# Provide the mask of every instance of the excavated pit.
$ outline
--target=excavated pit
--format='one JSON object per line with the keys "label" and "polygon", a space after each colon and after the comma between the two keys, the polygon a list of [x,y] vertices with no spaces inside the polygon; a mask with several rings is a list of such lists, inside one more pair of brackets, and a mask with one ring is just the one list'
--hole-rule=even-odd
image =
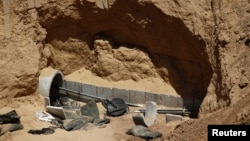
{"label": "excavated pit", "polygon": [[[42,55],[43,61],[40,67],[52,66],[61,70],[65,74],[69,74],[83,67],[91,71],[104,79],[115,81],[126,80],[131,79],[135,81],[139,81],[144,78],[160,76],[166,83],[170,84],[183,99],[184,105],[195,105],[195,107],[200,105],[207,92],[207,88],[210,82],[213,73],[205,47],[206,47],[205,41],[200,37],[193,34],[187,27],[180,18],[165,14],[152,3],[141,3],[130,0],[119,0],[110,5],[110,9],[98,9],[95,4],[87,1],[76,1],[64,3],[67,8],[60,7],[60,2],[52,2],[44,5],[39,11],[39,22],[47,30],[47,35]],[[130,53],[139,55],[129,56]],[[120,69],[111,69],[116,66]],[[106,69],[103,65],[107,65]]]}

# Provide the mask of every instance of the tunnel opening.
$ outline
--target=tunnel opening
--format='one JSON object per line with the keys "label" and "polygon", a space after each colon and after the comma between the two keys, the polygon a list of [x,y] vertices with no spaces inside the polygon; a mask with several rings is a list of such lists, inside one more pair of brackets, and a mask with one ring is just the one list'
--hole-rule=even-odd
{"label": "tunnel opening", "polygon": [[[199,108],[200,105],[207,92],[207,88],[210,82],[213,73],[205,47],[206,47],[205,41],[200,37],[193,34],[183,22],[180,18],[165,14],[152,3],[142,3],[131,0],[121,0],[113,2],[109,10],[105,10],[96,8],[93,3],[85,1],[73,1],[67,10],[58,8],[56,4],[39,9],[40,23],[47,31],[44,50],[46,47],[52,54],[47,58],[47,64],[56,68],[60,68],[65,74],[69,74],[83,67],[90,70],[105,79],[109,78],[113,81],[118,81],[128,79],[132,79],[136,81],[148,77],[160,76],[166,83],[170,84],[183,99],[183,105],[187,108]],[[113,69],[109,72],[103,73],[111,68],[104,69],[100,67],[101,65],[116,66],[121,69]],[[135,58],[142,55],[138,51],[146,54],[144,59]],[[140,65],[141,62],[148,63],[146,68],[142,68]],[[101,40],[95,47],[95,40],[101,39],[96,36],[102,36]],[[129,58],[125,51],[129,54],[138,54]],[[108,48],[101,48],[107,44]],[[122,73],[123,69],[128,70]],[[101,64],[99,67],[95,64]],[[132,69],[132,66],[137,69]],[[99,60],[103,57],[102,61]],[[120,56],[123,56],[122,60]]]}
{"label": "tunnel opening", "polygon": [[57,101],[58,97],[62,96],[61,95],[58,88],[61,87],[62,87],[63,83],[63,79],[61,74],[59,73],[55,75],[52,81],[49,94],[50,102],[52,105]]}

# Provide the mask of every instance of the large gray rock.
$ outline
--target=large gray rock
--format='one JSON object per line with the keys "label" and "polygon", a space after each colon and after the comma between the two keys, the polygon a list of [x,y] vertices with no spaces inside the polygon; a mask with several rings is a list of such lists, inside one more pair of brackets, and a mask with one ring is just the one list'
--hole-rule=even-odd
{"label": "large gray rock", "polygon": [[79,116],[79,117],[72,120],[68,123],[64,125],[64,129],[68,131],[72,131],[82,129],[88,129],[86,128],[90,127],[91,123],[93,123],[94,119],[93,117],[85,116],[81,115],[83,116]]}
{"label": "large gray rock", "polygon": [[135,126],[134,126],[127,131],[126,133],[130,135],[136,136],[146,139],[153,139],[159,137],[163,136],[162,135],[162,133],[156,131],[154,132],[150,131],[147,127],[141,125],[137,125]]}

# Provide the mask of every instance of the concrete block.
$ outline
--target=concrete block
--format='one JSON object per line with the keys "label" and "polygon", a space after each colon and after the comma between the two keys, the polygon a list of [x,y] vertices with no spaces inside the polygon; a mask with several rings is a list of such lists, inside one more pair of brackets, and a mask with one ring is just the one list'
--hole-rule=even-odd
{"label": "concrete block", "polygon": [[77,82],[68,81],[64,81],[65,84],[64,85],[65,88],[71,90],[76,91],[76,93],[70,92],[64,90],[60,90],[60,93],[63,93],[67,95],[68,97],[78,101],[82,101],[82,98],[81,98],[79,93],[81,89],[81,84]]}
{"label": "concrete block", "polygon": [[72,90],[77,92],[75,93],[71,92],[67,92],[67,95],[71,98],[75,100],[82,101],[84,101],[81,99],[84,99],[80,96],[79,92],[80,94],[81,87],[81,83],[69,81],[64,81],[67,83],[65,84],[67,89]]}
{"label": "concrete block", "polygon": [[66,80],[63,80],[62,85],[63,88],[67,88],[66,83],[67,83]]}
{"label": "concrete block", "polygon": [[146,101],[153,101],[157,103],[159,105],[161,105],[162,101],[161,99],[161,95],[155,93],[145,92],[145,95]]}
{"label": "concrete block", "polygon": [[97,87],[97,96],[100,97],[108,99],[111,99],[109,100],[113,99],[113,96],[112,89],[107,87],[98,87],[97,85],[96,89]]}
{"label": "concrete block", "polygon": [[177,107],[182,108],[183,106],[182,98],[180,97],[173,96],[164,94],[161,94],[162,105],[169,107]]}
{"label": "concrete block", "polygon": [[129,90],[123,89],[114,88],[112,89],[113,93],[113,97],[116,98],[120,98],[124,100],[125,102],[129,102]]}
{"label": "concrete block", "polygon": [[90,95],[97,96],[97,89],[95,85],[87,84],[80,84],[82,85],[81,88],[81,92],[85,93]]}
{"label": "concrete block", "polygon": [[181,115],[167,114],[166,115],[166,120],[169,121],[182,120],[183,117]]}
{"label": "concrete block", "polygon": [[184,106],[183,102],[183,98],[181,97],[176,97],[176,107],[180,107],[183,108]]}
{"label": "concrete block", "polygon": [[131,90],[129,90],[129,103],[136,104],[145,104],[146,101],[145,92],[141,91]]}
{"label": "concrete block", "polygon": [[80,92],[81,90],[81,85],[82,87],[81,83],[69,81],[65,81],[66,83],[66,88],[72,90],[77,91],[75,92]]}
{"label": "concrete block", "polygon": [[95,85],[87,84],[80,84],[82,85],[81,88],[81,93],[83,93],[91,96],[88,96],[82,97],[88,101],[92,99],[97,99],[92,97],[97,96],[97,89]]}
{"label": "concrete block", "polygon": [[[68,93],[64,90],[59,90],[59,93],[62,94],[66,95]],[[66,84],[68,83],[64,80],[63,81],[62,86],[63,88],[67,88]]]}

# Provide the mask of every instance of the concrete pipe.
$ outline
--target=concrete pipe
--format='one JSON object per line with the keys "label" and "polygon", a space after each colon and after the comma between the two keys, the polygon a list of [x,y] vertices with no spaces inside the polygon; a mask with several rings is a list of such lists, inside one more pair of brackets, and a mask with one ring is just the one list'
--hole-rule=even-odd
{"label": "concrete pipe", "polygon": [[38,85],[39,94],[43,96],[45,101],[46,106],[49,106],[55,101],[59,94],[59,87],[62,87],[63,83],[63,77],[64,77],[61,71],[53,69],[54,68],[49,67],[42,70],[40,75],[39,78],[39,87]]}

